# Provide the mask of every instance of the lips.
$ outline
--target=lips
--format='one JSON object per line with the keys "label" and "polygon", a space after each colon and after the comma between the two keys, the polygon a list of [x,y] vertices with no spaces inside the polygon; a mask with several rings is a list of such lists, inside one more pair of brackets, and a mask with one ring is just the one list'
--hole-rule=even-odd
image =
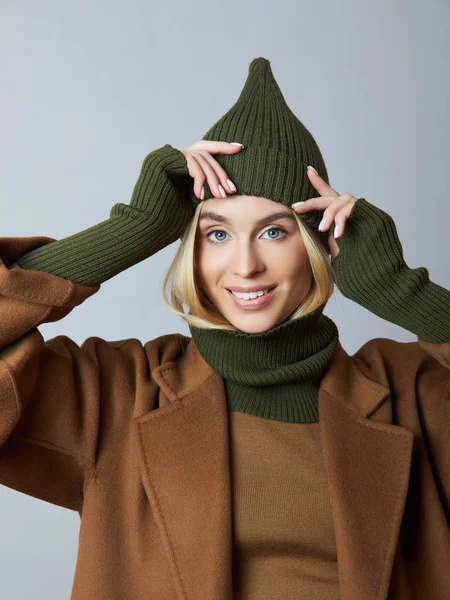
{"label": "lips", "polygon": [[244,310],[255,310],[263,308],[268,305],[271,301],[274,295],[275,286],[272,290],[262,295],[253,299],[246,300],[239,298],[233,294],[230,290],[226,290],[229,292],[231,298],[235,305]]}

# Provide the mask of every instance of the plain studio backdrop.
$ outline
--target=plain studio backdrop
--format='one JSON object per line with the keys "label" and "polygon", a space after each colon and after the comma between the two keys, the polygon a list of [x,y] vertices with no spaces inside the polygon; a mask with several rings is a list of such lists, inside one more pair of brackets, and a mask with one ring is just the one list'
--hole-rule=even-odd
{"label": "plain studio backdrop", "polygon": [[[428,268],[431,281],[450,288],[449,194],[450,134],[450,10],[447,0],[416,1],[284,0],[263,5],[255,1],[149,3],[141,0],[124,4],[96,0],[73,2],[0,0],[1,83],[0,109],[1,236],[45,235],[59,240],[107,219],[114,203],[129,201],[145,155],[168,142],[182,151],[200,138],[235,103],[246,79],[251,59],[260,56],[267,58],[289,106],[316,138],[326,163],[331,186],[341,194],[347,191],[384,209],[394,219],[408,266]],[[78,514],[0,486],[0,577],[3,599],[69,599],[76,561],[79,526]],[[172,331],[190,335],[187,325],[168,310],[160,295],[163,277],[179,241],[104,283],[99,292],[59,322],[39,326],[46,340],[63,333],[79,344],[92,335],[114,340],[135,337],[143,342]],[[406,342],[417,340],[413,334],[374,315],[336,290],[324,311],[338,324],[342,346],[351,354],[373,337],[387,337]]]}

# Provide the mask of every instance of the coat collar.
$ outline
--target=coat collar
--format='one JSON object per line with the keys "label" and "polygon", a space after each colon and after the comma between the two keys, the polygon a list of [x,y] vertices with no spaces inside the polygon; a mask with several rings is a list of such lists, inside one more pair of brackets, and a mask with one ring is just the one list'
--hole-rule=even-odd
{"label": "coat collar", "polygon": [[[159,389],[159,407],[135,418],[133,423],[138,464],[147,495],[157,520],[171,566],[179,600],[203,597],[213,600],[232,600],[232,515],[229,453],[228,412],[222,377],[204,360],[194,342],[190,340],[184,353],[152,369],[151,374]],[[348,600],[380,600],[387,597],[390,579],[408,487],[414,434],[406,428],[392,425],[389,387],[367,378],[339,342],[329,367],[322,379],[318,397],[321,436],[334,520],[341,595]]]}

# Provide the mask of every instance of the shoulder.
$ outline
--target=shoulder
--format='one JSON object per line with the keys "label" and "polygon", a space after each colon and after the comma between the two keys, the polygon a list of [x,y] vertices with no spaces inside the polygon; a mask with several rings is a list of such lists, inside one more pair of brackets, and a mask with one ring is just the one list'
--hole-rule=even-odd
{"label": "shoulder", "polygon": [[[436,389],[443,390],[450,376],[450,372],[436,357],[436,352],[437,345],[433,346],[426,344],[422,346],[418,341],[406,342],[401,342],[388,338],[379,337],[368,340],[358,349],[352,357],[357,364],[358,368],[371,378],[391,387],[394,385],[400,387],[406,385],[418,386],[426,384],[427,389]],[[432,347],[434,351],[428,351],[424,348]]]}
{"label": "shoulder", "polygon": [[140,339],[133,337],[115,340],[109,340],[96,336],[89,337],[79,346],[71,339],[64,335],[58,336],[50,341],[55,349],[64,347],[70,350],[77,348],[97,363],[109,364],[113,361],[146,365],[155,368],[167,362],[176,360],[185,350],[192,338],[179,333],[169,333],[154,338],[143,343]]}
{"label": "shoulder", "polygon": [[169,333],[144,342],[134,337],[112,340],[96,336],[89,337],[80,345],[67,336],[58,336],[49,341],[49,348],[70,363],[70,368],[85,379],[88,373],[101,400],[102,411],[110,416],[109,425],[112,432],[123,431],[133,418],[148,412],[157,406],[158,386],[153,377],[154,370],[164,364],[175,360],[185,352],[191,338],[178,333]]}
{"label": "shoulder", "polygon": [[380,361],[387,366],[392,365],[400,365],[412,361],[417,364],[427,360],[434,360],[431,356],[420,347],[417,341],[409,342],[400,342],[396,340],[388,338],[377,337],[367,341],[357,350],[353,356],[366,362],[368,361],[376,363]]}

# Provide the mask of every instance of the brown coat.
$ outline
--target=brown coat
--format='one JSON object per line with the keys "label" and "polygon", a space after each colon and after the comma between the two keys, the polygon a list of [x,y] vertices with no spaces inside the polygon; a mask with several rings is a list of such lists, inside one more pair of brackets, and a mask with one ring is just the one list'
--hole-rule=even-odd
{"label": "brown coat", "polygon": [[[143,344],[135,338],[112,342],[91,336],[80,346],[63,334],[45,343],[37,325],[62,318],[100,288],[80,285],[48,273],[9,267],[16,258],[53,238],[39,237],[0,239],[0,483],[41,499],[78,511],[82,520],[72,599],[230,600],[232,596],[231,509],[227,408],[222,378],[204,360],[188,336],[167,334]],[[450,385],[450,343],[433,344],[422,341],[403,343],[377,337],[367,342],[351,357],[339,344],[319,389],[320,428],[335,525],[341,596],[343,600],[442,600],[450,598]]]}

